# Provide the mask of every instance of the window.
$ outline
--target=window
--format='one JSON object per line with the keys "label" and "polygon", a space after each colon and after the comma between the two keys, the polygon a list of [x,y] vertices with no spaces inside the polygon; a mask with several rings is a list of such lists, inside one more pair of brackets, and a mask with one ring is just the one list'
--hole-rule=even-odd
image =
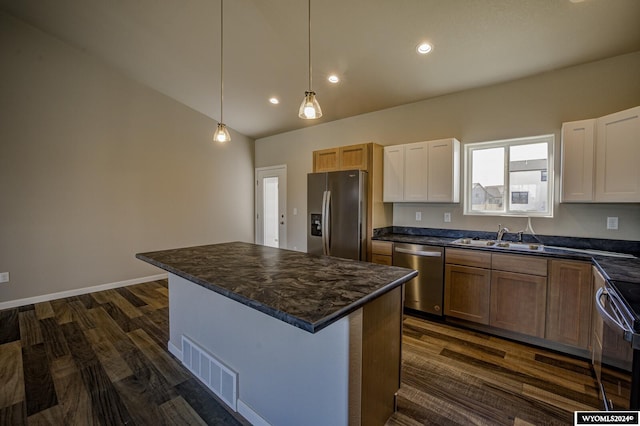
{"label": "window", "polygon": [[539,136],[499,141],[465,144],[465,214],[472,215],[553,216],[553,163],[554,135]]}

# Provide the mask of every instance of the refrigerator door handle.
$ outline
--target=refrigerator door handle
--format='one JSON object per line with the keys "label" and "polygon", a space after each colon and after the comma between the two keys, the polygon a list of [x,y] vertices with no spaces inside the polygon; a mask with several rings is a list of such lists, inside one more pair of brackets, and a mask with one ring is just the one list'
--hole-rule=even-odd
{"label": "refrigerator door handle", "polygon": [[321,216],[321,230],[322,248],[322,252],[325,256],[327,254],[327,250],[326,237],[327,236],[326,229],[327,214],[326,210],[327,200],[327,191],[323,191],[323,196]]}
{"label": "refrigerator door handle", "polygon": [[326,191],[326,195],[325,216],[323,223],[325,227],[325,231],[323,235],[326,247],[325,255],[331,255],[331,191]]}

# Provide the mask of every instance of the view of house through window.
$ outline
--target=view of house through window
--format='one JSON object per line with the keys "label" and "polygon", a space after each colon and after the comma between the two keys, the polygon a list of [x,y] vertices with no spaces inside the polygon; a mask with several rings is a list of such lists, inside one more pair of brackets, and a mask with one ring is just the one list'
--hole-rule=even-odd
{"label": "view of house through window", "polygon": [[553,186],[549,178],[553,173],[552,159],[554,135],[541,136],[500,141],[465,144],[465,151],[465,192],[465,214],[552,216],[553,196]]}

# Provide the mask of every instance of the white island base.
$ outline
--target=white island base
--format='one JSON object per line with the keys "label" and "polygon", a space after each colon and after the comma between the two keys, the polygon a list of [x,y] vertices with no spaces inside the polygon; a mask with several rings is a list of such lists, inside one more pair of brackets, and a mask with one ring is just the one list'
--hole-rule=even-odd
{"label": "white island base", "polygon": [[[214,357],[228,369],[223,371],[222,392],[230,405],[254,425],[382,425],[395,409],[395,395],[400,385],[400,361],[402,318],[402,286],[397,287],[316,333],[310,333],[226,297],[174,274],[169,274],[170,340],[168,344],[169,351],[181,360],[183,359],[183,335],[191,340],[207,354]],[[184,361],[196,374],[220,387],[216,371],[203,354],[200,365],[193,349],[189,349],[189,359]]]}

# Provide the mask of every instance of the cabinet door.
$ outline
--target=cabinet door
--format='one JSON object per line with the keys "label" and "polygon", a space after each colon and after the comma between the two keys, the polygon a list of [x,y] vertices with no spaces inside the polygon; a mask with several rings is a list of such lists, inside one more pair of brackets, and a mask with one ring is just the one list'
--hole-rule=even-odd
{"label": "cabinet door", "polygon": [[640,167],[638,167],[640,156],[640,106],[631,109],[619,112],[597,119],[596,160],[596,177],[595,200],[599,202],[640,202]]}
{"label": "cabinet door", "polygon": [[490,278],[491,274],[490,270],[486,269],[455,265],[449,264],[445,264],[445,280],[444,313],[445,315],[487,325],[489,321],[490,297]]}
{"label": "cabinet door", "polygon": [[335,171],[339,170],[340,165],[339,160],[339,148],[333,148],[329,149],[315,151],[313,153],[313,172],[322,172]]}
{"label": "cabinet door", "polygon": [[424,202],[428,201],[428,155],[429,147],[427,142],[420,142],[405,145],[404,160],[404,201],[420,202]]}
{"label": "cabinet door", "polygon": [[403,201],[404,175],[404,145],[398,145],[394,146],[388,146],[384,148],[383,163],[383,202],[392,202]]}
{"label": "cabinet door", "polygon": [[360,144],[356,145],[346,146],[339,148],[339,166],[341,170],[368,170],[368,157],[367,144]]}
{"label": "cabinet door", "polygon": [[596,119],[562,123],[562,140],[561,197],[561,202],[586,202],[593,201],[594,185],[594,166],[595,132]]}
{"label": "cabinet door", "polygon": [[429,202],[459,202],[459,176],[460,146],[458,141],[454,139],[442,139],[444,140],[430,141],[428,144],[428,162],[427,171],[428,175],[427,179],[428,183],[427,193]]}
{"label": "cabinet door", "polygon": [[491,282],[490,325],[496,327],[529,335],[543,338],[545,330],[545,321],[547,282],[546,277],[499,271],[492,271]]}
{"label": "cabinet door", "polygon": [[550,268],[547,307],[546,330],[545,338],[554,341],[571,345],[585,349],[588,347],[591,318],[591,264],[584,262],[557,260],[550,260]]}

